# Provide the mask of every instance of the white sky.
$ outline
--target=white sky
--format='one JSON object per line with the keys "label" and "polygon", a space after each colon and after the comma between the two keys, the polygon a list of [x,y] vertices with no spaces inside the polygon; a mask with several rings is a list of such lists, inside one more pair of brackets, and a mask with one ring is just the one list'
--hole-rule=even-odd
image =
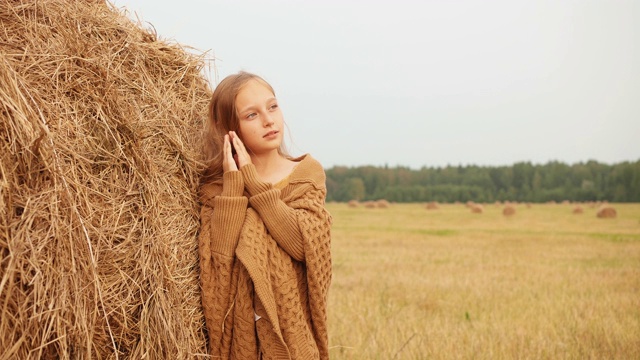
{"label": "white sky", "polygon": [[634,0],[474,0],[300,1],[160,0],[111,0],[116,7],[127,9],[135,16],[152,25],[162,39],[190,46],[215,58],[218,79],[241,70],[258,73],[274,86],[291,133],[289,143],[293,154],[310,153],[326,167],[371,165],[408,166],[413,168],[453,165],[509,165],[523,160],[539,164],[554,160],[570,163],[593,160],[609,163],[640,160],[640,1]]}

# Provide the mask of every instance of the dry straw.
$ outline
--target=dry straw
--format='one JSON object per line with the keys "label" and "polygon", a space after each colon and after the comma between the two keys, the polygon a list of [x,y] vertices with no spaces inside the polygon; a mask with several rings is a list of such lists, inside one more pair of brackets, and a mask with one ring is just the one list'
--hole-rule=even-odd
{"label": "dry straw", "polygon": [[206,351],[198,283],[196,236],[199,222],[196,192],[200,168],[199,142],[210,86],[202,75],[205,58],[158,39],[154,33],[131,21],[126,14],[103,1],[0,1],[0,359],[194,359]]}

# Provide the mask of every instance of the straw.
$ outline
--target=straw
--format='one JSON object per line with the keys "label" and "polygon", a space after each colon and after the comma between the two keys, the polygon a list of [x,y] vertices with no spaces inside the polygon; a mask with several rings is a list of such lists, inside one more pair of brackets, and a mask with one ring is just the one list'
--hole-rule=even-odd
{"label": "straw", "polygon": [[205,55],[158,38],[154,32],[131,20],[125,11],[103,1],[0,1],[0,359],[194,359],[206,353],[206,341],[198,283],[197,233],[199,223],[196,190],[201,169],[201,135],[211,88],[203,75]]}

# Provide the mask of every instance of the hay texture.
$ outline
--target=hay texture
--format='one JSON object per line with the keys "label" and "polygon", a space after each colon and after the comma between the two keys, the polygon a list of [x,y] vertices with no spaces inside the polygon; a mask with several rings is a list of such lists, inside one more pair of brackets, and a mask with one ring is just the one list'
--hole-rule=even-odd
{"label": "hay texture", "polygon": [[205,58],[158,39],[154,33],[131,21],[127,14],[102,1],[0,1],[0,359],[193,359],[206,351],[198,282],[197,253],[198,207],[196,194],[200,162],[200,134],[211,89],[202,74]]}

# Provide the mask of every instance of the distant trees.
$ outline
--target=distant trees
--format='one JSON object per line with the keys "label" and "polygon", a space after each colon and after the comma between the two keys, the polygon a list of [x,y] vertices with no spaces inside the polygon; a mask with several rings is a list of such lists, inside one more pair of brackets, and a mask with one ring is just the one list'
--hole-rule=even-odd
{"label": "distant trees", "polygon": [[351,167],[337,166],[327,170],[328,201],[371,200],[383,199],[396,202],[424,202],[431,201],[446,202],[465,201],[484,202],[507,201],[536,202],[559,201],[589,201],[640,202],[640,160],[610,165],[593,161],[569,165],[555,161],[540,165],[535,165],[528,162],[520,162],[510,166],[491,167],[469,166],[426,167],[416,170],[405,167],[377,167],[371,166]]}

